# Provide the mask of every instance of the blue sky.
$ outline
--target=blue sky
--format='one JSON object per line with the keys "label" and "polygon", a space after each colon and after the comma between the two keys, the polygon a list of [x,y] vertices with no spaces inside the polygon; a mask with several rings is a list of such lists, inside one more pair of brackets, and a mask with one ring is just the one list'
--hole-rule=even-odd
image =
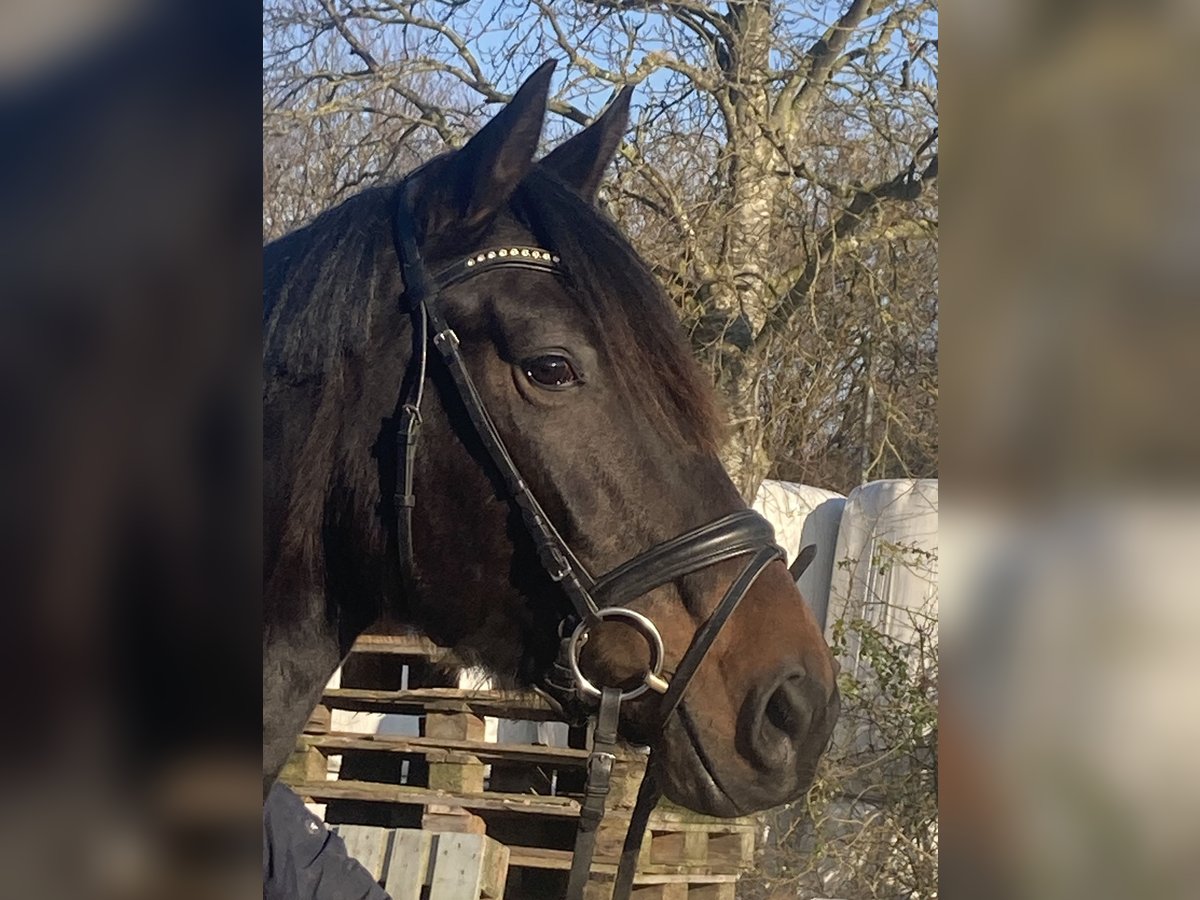
{"label": "blue sky", "polygon": [[[526,77],[536,60],[559,57],[560,64],[551,89],[558,94],[571,81],[564,98],[591,114],[598,112],[612,95],[613,85],[599,80],[580,77],[580,73],[563,64],[563,54],[545,28],[540,34],[533,30],[538,14],[526,3],[509,0],[479,0],[455,5],[429,0],[420,7],[432,18],[437,16],[458,30],[472,35],[471,49],[479,58],[486,74],[501,90],[511,91]],[[798,41],[807,45],[822,29],[822,25],[835,21],[843,12],[849,0],[802,2],[791,1],[777,5],[781,17],[811,17],[814,21],[804,23]],[[634,98],[634,116],[658,94],[665,92],[675,95],[681,92],[679,88],[672,89],[671,80],[680,77],[661,69],[644,81]],[[668,49],[663,41],[648,33],[652,29],[645,27],[639,31],[634,53],[628,61],[628,72],[645,54]],[[518,64],[505,65],[503,49],[512,45],[514,35],[525,31],[519,44],[524,49]],[[394,49],[382,51],[382,55],[399,55],[400,29],[391,25],[386,33]],[[909,54],[901,35],[895,35],[892,42],[894,64]],[[936,37],[937,14],[935,10],[928,14],[923,26],[929,37]],[[567,128],[566,123],[552,119],[547,130],[551,138]],[[928,68],[919,63],[914,68],[914,75],[934,80]],[[347,51],[347,68],[358,68],[358,61],[350,58]],[[501,62],[495,65],[484,58],[491,56],[501,58]],[[689,34],[682,26],[675,26],[679,34]],[[491,23],[488,28],[479,28],[479,21]],[[444,44],[447,55],[454,53],[452,47]],[[841,79],[854,77],[844,72]],[[650,21],[662,21],[655,14]],[[467,100],[474,107],[475,98]],[[778,55],[775,63],[783,64]],[[715,4],[722,10],[726,4]],[[346,52],[343,44],[338,52]]]}
{"label": "blue sky", "polygon": [[[827,24],[836,20],[847,6],[848,2],[796,2],[782,2],[777,6],[784,15],[808,15]],[[487,19],[515,10],[526,10],[525,4],[515,3],[510,0],[480,0],[465,4],[460,9],[472,16]],[[502,48],[505,42],[511,39],[510,31],[491,31],[474,43],[474,47],[484,53]],[[639,43],[638,51],[642,54],[666,49],[664,44],[652,38],[643,38]],[[927,23],[924,28],[927,37],[937,37],[937,14],[936,10],[927,15]],[[669,73],[660,72],[648,79],[647,87],[662,87]],[[609,93],[608,87],[597,89],[597,96],[589,98],[596,101],[596,109],[606,101]],[[563,83],[568,74],[561,67],[555,78],[554,86],[557,90]],[[511,83],[505,83],[501,78],[501,88],[508,90],[514,89],[521,75],[508,79]],[[897,34],[892,43],[893,47],[898,54],[904,50],[902,39]],[[448,21],[453,22],[461,16],[461,12],[450,17]],[[715,4],[718,9],[725,9],[726,3]]]}

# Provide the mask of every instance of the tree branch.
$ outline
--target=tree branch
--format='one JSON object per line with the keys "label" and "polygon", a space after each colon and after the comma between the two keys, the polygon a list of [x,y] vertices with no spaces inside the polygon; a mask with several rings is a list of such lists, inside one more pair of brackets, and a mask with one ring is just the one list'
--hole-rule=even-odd
{"label": "tree branch", "polygon": [[810,46],[805,55],[808,65],[795,73],[783,87],[776,108],[783,115],[793,116],[808,106],[818,94],[816,89],[822,86],[835,68],[835,63],[842,55],[848,42],[859,25],[874,12],[876,0],[853,0],[847,10]]}
{"label": "tree branch", "polygon": [[[779,299],[774,305],[766,322],[755,340],[756,344],[767,339],[770,332],[784,328],[799,309],[807,302],[819,272],[835,251],[838,241],[854,234],[883,203],[893,201],[911,201],[920,197],[928,183],[936,179],[938,158],[936,153],[919,176],[915,171],[916,158],[905,170],[889,180],[856,192],[831,225],[827,227],[799,273],[786,271],[777,282]],[[921,152],[927,149],[935,138],[935,133],[921,145]],[[784,287],[785,282],[794,278],[790,286]]]}
{"label": "tree branch", "polygon": [[320,4],[330,18],[332,25],[347,43],[351,49],[352,53],[363,61],[370,72],[377,72],[380,66],[373,56],[348,28],[344,19],[337,12],[331,0],[319,0]]}

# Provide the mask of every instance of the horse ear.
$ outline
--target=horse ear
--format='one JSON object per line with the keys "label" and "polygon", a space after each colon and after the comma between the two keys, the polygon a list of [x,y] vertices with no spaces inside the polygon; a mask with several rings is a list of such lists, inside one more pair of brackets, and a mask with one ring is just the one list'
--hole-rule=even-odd
{"label": "horse ear", "polygon": [[620,90],[602,114],[588,127],[562,144],[544,158],[541,163],[588,200],[594,201],[604,172],[615,153],[628,125],[630,101],[633,91],[630,85]]}
{"label": "horse ear", "polygon": [[456,203],[459,222],[470,230],[485,224],[501,210],[531,167],[542,129],[551,76],[557,63],[552,60],[543,64],[525,81],[506,106],[457,152],[452,155],[450,162],[456,186]]}

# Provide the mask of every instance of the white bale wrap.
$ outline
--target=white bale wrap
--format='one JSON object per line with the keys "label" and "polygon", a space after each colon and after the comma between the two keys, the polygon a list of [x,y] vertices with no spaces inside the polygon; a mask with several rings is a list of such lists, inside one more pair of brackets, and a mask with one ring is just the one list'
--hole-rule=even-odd
{"label": "white bale wrap", "polygon": [[752,507],[770,521],[775,529],[777,541],[786,553],[789,566],[802,547],[813,544],[818,548],[816,556],[797,583],[801,593],[813,611],[822,628],[825,624],[825,614],[836,547],[837,534],[845,498],[837,492],[807,485],[768,480],[761,484]]}

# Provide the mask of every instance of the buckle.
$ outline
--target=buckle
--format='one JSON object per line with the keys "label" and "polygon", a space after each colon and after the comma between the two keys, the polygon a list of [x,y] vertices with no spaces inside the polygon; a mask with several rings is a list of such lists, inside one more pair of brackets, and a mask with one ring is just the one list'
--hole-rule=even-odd
{"label": "buckle", "polygon": [[602,777],[610,775],[616,758],[614,753],[603,751],[593,751],[590,755],[587,762],[587,773],[590,778],[595,768],[599,768]]}
{"label": "buckle", "polygon": [[399,427],[400,433],[405,437],[405,443],[411,445],[417,442],[423,421],[420,410],[415,404],[404,404],[401,411]]}
{"label": "buckle", "polygon": [[570,574],[572,570],[569,562],[566,557],[558,547],[551,545],[547,547],[547,555],[554,564],[555,568],[552,570],[550,566],[546,566],[547,573],[553,582],[560,582]]}

